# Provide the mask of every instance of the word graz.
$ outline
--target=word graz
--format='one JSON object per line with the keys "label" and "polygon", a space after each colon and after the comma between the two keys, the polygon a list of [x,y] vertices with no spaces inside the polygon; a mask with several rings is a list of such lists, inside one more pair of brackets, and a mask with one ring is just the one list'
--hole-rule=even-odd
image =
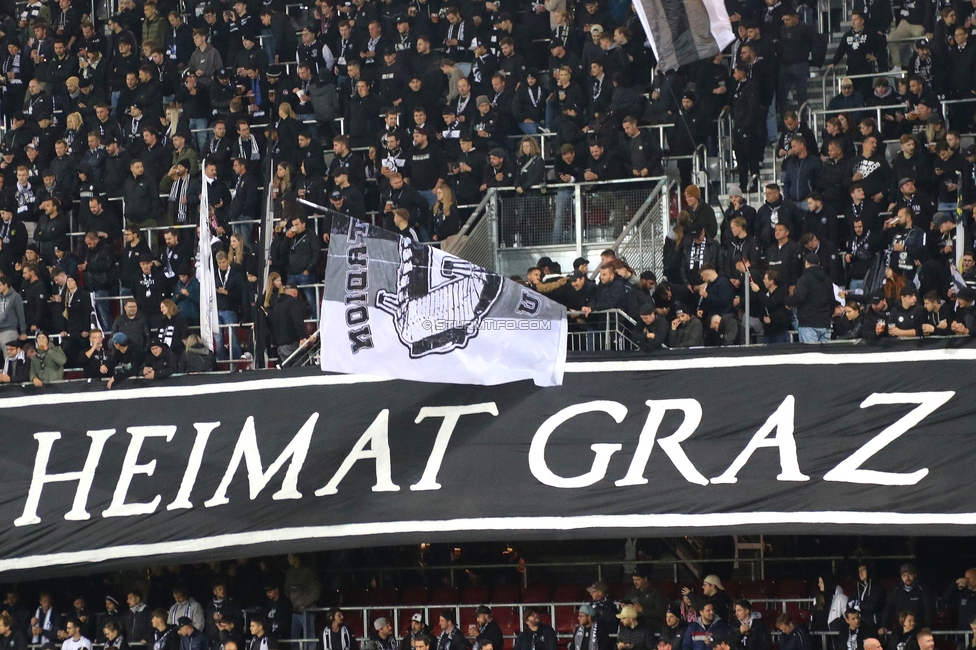
{"label": "word graz", "polygon": [[[649,483],[644,474],[655,444],[660,448],[687,482],[699,485],[732,484],[757,449],[778,448],[780,467],[779,481],[807,481],[811,478],[801,472],[794,435],[795,398],[789,394],[761,426],[728,468],[721,475],[707,479],[690,460],[681,446],[697,431],[702,419],[702,405],[695,399],[646,400],[648,412],[626,475],[613,483],[617,486],[637,486]],[[273,500],[302,499],[298,484],[319,415],[314,412],[266,470],[261,459],[253,416],[246,419],[218,488],[202,506],[209,508],[229,504],[227,492],[243,461],[246,470],[250,499],[254,501],[287,464],[280,488],[272,496]],[[860,409],[880,405],[916,404],[912,409],[822,476],[825,481],[892,486],[915,485],[929,474],[926,467],[907,474],[864,469],[862,465],[950,400],[955,391],[939,392],[873,393],[860,404]],[[545,462],[546,447],[559,426],[585,413],[606,413],[619,425],[627,415],[628,407],[616,401],[600,400],[566,406],[545,420],[533,434],[527,458],[531,474],[544,485],[562,489],[585,488],[605,479],[611,457],[623,448],[620,443],[596,443],[590,446],[594,456],[589,470],[572,478],[558,475]],[[64,520],[89,521],[88,498],[106,442],[117,433],[114,428],[87,431],[91,442],[82,470],[49,475],[47,469],[54,443],[62,437],[60,432],[37,432],[33,436],[39,445],[23,514],[14,521],[15,527],[41,524],[37,511],[45,484],[77,481],[74,501]],[[153,477],[157,460],[139,463],[143,445],[148,438],[161,438],[170,443],[178,430],[175,425],[128,426],[129,441],[111,503],[100,515],[107,517],[146,515],[156,512],[162,501],[161,494],[147,502],[128,502],[128,493],[134,477]],[[336,495],[341,482],[358,461],[372,461],[376,479],[372,492],[398,492],[402,488],[393,481],[389,436],[389,409],[382,409],[359,439],[328,482],[314,496]],[[462,417],[478,414],[500,415],[495,401],[478,404],[421,408],[413,422],[418,424],[429,418],[441,418],[441,423],[420,480],[409,487],[411,491],[441,490],[437,478],[452,436]],[[194,508],[190,500],[204,461],[208,440],[220,422],[193,423],[196,434],[177,494],[165,509],[169,511]],[[656,438],[663,419],[669,411],[681,412],[683,420],[671,436]]]}

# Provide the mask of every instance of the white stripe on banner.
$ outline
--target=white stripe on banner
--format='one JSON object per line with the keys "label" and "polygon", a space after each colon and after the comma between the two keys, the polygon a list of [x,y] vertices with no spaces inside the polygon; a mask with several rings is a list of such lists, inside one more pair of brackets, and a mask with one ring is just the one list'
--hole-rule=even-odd
{"label": "white stripe on banner", "polygon": [[[569,362],[565,364],[565,373],[581,373],[673,371],[775,366],[855,365],[926,362],[976,362],[976,349],[941,349],[868,353],[842,353],[830,354],[817,352],[747,357],[711,357],[671,360],[667,359],[620,361]],[[49,393],[0,399],[0,414],[5,409],[98,402],[103,403],[141,399],[184,398],[190,394],[197,396],[321,386],[352,385],[394,381],[392,378],[358,374],[347,374],[270,378],[221,383],[181,386],[162,386],[131,388],[126,390],[96,393]]]}
{"label": "white stripe on banner", "polygon": [[[683,65],[715,56],[735,40],[727,10],[722,0],[637,0],[634,7],[661,68],[666,72],[674,70]],[[676,13],[684,14],[676,17]]]}
{"label": "white stripe on banner", "polygon": [[738,513],[594,515],[559,517],[510,517],[358,523],[278,529],[218,535],[212,537],[155,543],[124,545],[81,551],[29,556],[0,561],[0,571],[32,569],[44,566],[100,562],[125,558],[211,551],[228,547],[278,542],[338,538],[353,536],[368,537],[423,532],[498,531],[550,531],[663,528],[689,529],[704,528],[724,528],[743,525],[836,524],[846,525],[949,526],[976,524],[976,513],[919,513],[832,511],[812,511],[808,512],[760,512]]}
{"label": "white stripe on banner", "polygon": [[216,353],[214,338],[219,326],[217,311],[216,287],[212,255],[212,239],[210,235],[208,189],[208,178],[205,171],[206,165],[201,165],[201,187],[199,225],[199,241],[198,245],[196,275],[200,285],[200,324],[201,338],[205,346]]}

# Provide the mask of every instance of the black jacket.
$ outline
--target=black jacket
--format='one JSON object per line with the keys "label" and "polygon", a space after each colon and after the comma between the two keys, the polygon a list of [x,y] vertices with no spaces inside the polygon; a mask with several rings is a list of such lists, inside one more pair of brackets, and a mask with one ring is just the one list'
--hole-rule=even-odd
{"label": "black jacket", "polygon": [[776,270],[780,275],[779,283],[784,286],[795,286],[802,272],[803,266],[802,256],[804,251],[797,243],[788,239],[782,247],[775,243],[766,249],[766,256],[767,270]]}
{"label": "black jacket", "polygon": [[762,312],[758,317],[762,318],[768,316],[770,320],[767,324],[764,320],[764,333],[769,334],[779,334],[790,329],[792,316],[790,310],[784,305],[788,295],[788,288],[784,285],[780,285],[771,293],[761,287],[758,293],[758,301],[761,306]]}
{"label": "black jacket", "polygon": [[734,650],[771,650],[772,646],[772,640],[770,630],[764,621],[760,618],[754,617],[751,622],[750,630],[745,634],[742,633],[738,621],[732,620],[729,642],[730,647]]}
{"label": "black jacket", "polygon": [[822,268],[817,266],[806,268],[796,284],[793,296],[788,296],[785,302],[786,306],[796,308],[798,322],[800,327],[825,328],[830,328],[834,308],[837,303],[834,296],[832,283]]}
{"label": "black jacket", "polygon": [[310,280],[314,280],[318,265],[320,250],[320,239],[310,228],[306,228],[304,233],[298,234],[291,240],[288,249],[288,264],[287,269],[289,275],[296,275],[308,271]]}
{"label": "black jacket", "polygon": [[586,304],[594,311],[601,311],[613,309],[621,309],[625,306],[626,292],[625,286],[626,281],[621,276],[615,276],[613,280],[608,284],[602,284],[597,285],[596,290]]}
{"label": "black jacket", "polygon": [[[670,328],[670,324],[667,319],[659,314],[655,314],[654,321],[650,324],[645,324],[641,318],[638,322],[637,329],[634,335],[641,351],[646,353],[655,352],[666,342]],[[652,645],[650,640],[652,636],[649,630],[644,625],[639,625],[633,629],[622,627],[618,633],[618,642],[624,642],[633,644],[635,650],[651,650]],[[648,337],[649,332],[654,334],[653,338]]]}
{"label": "black jacket", "polygon": [[229,221],[236,221],[259,218],[259,204],[258,183],[254,176],[248,172],[236,179],[236,192],[231,201],[227,217]]}
{"label": "black jacket", "polygon": [[270,314],[270,324],[273,337],[277,345],[295,344],[307,336],[305,329],[303,307],[299,300],[286,294],[282,294]]}

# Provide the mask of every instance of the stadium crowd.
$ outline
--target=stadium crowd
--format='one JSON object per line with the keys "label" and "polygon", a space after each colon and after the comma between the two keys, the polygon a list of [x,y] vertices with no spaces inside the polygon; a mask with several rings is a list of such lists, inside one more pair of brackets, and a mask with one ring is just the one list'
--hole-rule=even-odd
{"label": "stadium crowd", "polygon": [[[114,579],[96,604],[87,602],[85,593],[38,593],[36,604],[24,602],[17,588],[8,588],[0,610],[0,643],[8,649],[91,650],[93,645],[124,650],[132,644],[160,650],[277,650],[280,639],[295,647],[337,650],[559,650],[568,646],[569,650],[741,650],[815,650],[933,650],[937,646],[929,627],[938,622],[935,591],[919,582],[915,565],[905,564],[890,589],[884,586],[865,561],[858,564],[856,578],[844,589],[832,575],[822,574],[814,581],[810,599],[796,603],[793,612],[765,612],[745,598],[731,596],[718,575],[704,576],[700,588],[682,586],[669,601],[639,566],[633,571],[632,586],[613,599],[609,585],[599,580],[586,588],[590,598],[571,611],[561,602],[563,614],[574,621],[553,621],[553,611],[546,602],[522,606],[520,621],[509,619],[514,603],[495,603],[505,611],[505,633],[486,604],[468,607],[475,616],[463,630],[456,602],[432,603],[421,612],[403,614],[397,631],[388,615],[366,614],[352,602],[350,609],[324,600],[343,600],[340,592],[326,598],[318,572],[300,556],[289,554],[285,573],[275,572],[272,560],[239,560],[224,566],[220,561],[194,567],[157,568],[125,585]],[[970,569],[938,593],[944,630],[976,631],[976,569]],[[952,634],[942,637],[941,647],[974,647],[971,638]],[[383,601],[372,608],[383,613]],[[564,631],[561,640],[552,624]]]}
{"label": "stadium crowd", "polygon": [[[317,311],[314,284],[321,279],[332,214],[375,215],[383,226],[423,241],[443,242],[459,232],[463,210],[496,186],[531,195],[545,182],[576,183],[659,176],[675,160],[687,206],[667,246],[666,282],[617,267],[598,288],[584,281],[583,309],[621,306],[616,274],[653,293],[654,313],[632,313],[645,322],[648,345],[729,344],[742,340],[741,296],[748,287],[755,329],[768,343],[784,340],[791,328],[810,341],[839,338],[970,333],[973,289],[952,283],[948,264],[956,256],[955,223],[969,253],[976,188],[976,147],[962,147],[961,132],[972,130],[974,103],[952,103],[953,132],[945,130],[940,97],[964,100],[976,94],[976,51],[966,43],[976,24],[973,5],[939,0],[860,0],[829,69],[845,60],[849,75],[828,108],[837,113],[817,135],[801,122],[809,73],[825,63],[828,35],[817,33],[813,6],[781,0],[726,0],[737,39],[723,56],[661,72],[631,3],[618,0],[519,2],[512,0],[319,0],[310,6],[243,0],[209,3],[137,0],[85,5],[79,0],[0,2],[0,107],[5,125],[0,150],[0,382],[53,382],[74,366],[90,378],[164,377],[174,372],[213,369],[215,361],[194,336],[199,288],[194,266],[199,202],[206,182],[210,237],[216,250],[220,323],[261,322],[243,347],[232,328],[221,329],[216,357],[287,356],[307,335],[303,320]],[[734,187],[722,227],[691,178],[697,144],[715,150],[717,119],[730,110],[741,189],[754,183],[769,142],[783,161],[783,184],[766,186],[766,203],[754,210]],[[257,243],[267,189],[275,222],[266,282]],[[866,285],[868,302],[835,306],[824,278],[853,292]],[[967,253],[958,272],[971,285],[973,258]],[[642,125],[666,125],[667,147]],[[887,159],[883,141],[900,138],[900,150]]]}

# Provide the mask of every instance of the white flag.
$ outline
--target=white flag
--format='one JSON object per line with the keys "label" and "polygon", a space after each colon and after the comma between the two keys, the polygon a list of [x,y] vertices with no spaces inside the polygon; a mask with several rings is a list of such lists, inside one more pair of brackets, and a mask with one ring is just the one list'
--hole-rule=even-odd
{"label": "white flag", "polygon": [[217,310],[216,285],[215,281],[212,254],[212,241],[209,221],[208,180],[205,171],[201,170],[202,177],[200,203],[199,228],[199,238],[197,258],[197,278],[200,283],[200,315],[201,339],[207,347],[216,353],[214,338],[219,326]]}
{"label": "white flag", "polygon": [[428,382],[491,385],[529,379],[541,386],[561,385],[567,348],[567,321],[565,308],[536,292],[454,256],[357,220],[337,215],[333,219],[321,314],[321,370],[375,375]]}

